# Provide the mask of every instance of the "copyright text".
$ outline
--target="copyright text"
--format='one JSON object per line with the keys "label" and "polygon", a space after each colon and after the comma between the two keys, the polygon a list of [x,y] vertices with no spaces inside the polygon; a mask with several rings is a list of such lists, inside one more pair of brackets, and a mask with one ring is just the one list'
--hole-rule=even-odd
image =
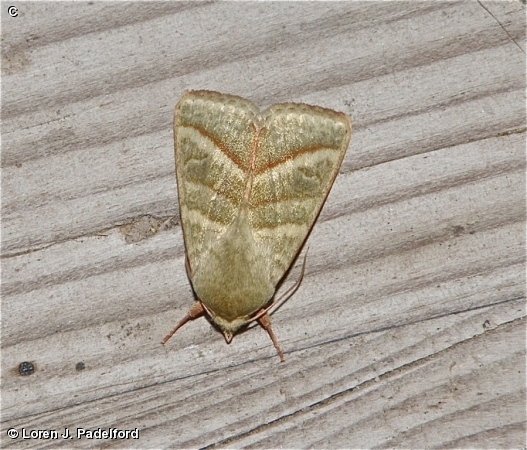
{"label": "copyright text", "polygon": [[40,429],[14,428],[9,428],[7,431],[7,436],[12,439],[29,439],[44,440],[67,439],[139,439],[139,432],[138,428],[126,430],[121,430],[116,428],[100,429],[102,428],[93,429],[77,428],[71,431],[68,427],[61,430]]}

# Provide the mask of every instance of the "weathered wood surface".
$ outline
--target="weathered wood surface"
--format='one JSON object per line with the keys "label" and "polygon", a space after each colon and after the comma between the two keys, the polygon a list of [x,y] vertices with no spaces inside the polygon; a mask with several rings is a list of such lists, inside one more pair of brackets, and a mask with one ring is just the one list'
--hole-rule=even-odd
{"label": "weathered wood surface", "polygon": [[[525,446],[525,6],[521,2],[299,3],[56,3],[18,3],[19,16],[10,18],[2,2],[2,446],[6,448],[182,448],[214,446],[236,448],[467,447],[508,448]],[[158,343],[193,302],[186,274],[173,167],[172,110],[184,89],[212,89],[247,97],[263,107],[281,101],[300,101],[344,111],[352,116],[354,133],[346,159],[310,239],[306,273],[298,293],[273,315],[274,329],[287,359],[281,364],[265,332],[256,326],[237,336],[229,346],[204,318],[184,326],[164,348]],[[139,440],[9,440],[6,429],[22,430],[139,429]],[[37,369],[31,377],[17,375],[20,362],[32,361]],[[288,287],[300,273],[298,261],[283,286]]]}

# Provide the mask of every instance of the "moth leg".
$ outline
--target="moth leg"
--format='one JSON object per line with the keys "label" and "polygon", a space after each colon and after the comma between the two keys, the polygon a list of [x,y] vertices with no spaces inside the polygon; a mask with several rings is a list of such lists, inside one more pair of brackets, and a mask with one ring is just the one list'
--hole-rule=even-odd
{"label": "moth leg", "polygon": [[281,362],[285,362],[285,359],[283,354],[280,348],[276,338],[272,330],[269,316],[266,312],[264,315],[257,319],[258,323],[264,328],[270,337],[276,350],[281,361]]}
{"label": "moth leg", "polygon": [[205,310],[199,301],[194,304],[186,315],[174,328],[170,333],[165,336],[161,343],[164,344],[173,336],[178,329],[190,320],[194,320],[205,312]]}

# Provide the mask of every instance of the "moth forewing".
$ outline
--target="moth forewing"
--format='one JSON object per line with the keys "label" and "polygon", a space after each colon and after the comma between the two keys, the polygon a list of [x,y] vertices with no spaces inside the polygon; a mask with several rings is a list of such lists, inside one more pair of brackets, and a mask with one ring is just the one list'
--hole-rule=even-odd
{"label": "moth forewing", "polygon": [[302,246],[332,186],[348,146],[351,135],[351,122],[345,114],[314,106],[293,103],[277,104],[260,113],[254,104],[242,98],[209,91],[190,91],[183,95],[176,106],[174,124],[176,171],[181,219],[187,258],[187,269],[197,300],[187,315],[165,339],[163,343],[183,324],[203,314],[207,314],[223,333],[228,343],[239,328],[254,320],[258,321],[270,336],[282,361],[283,356],[272,331],[267,310],[271,304],[276,288]]}

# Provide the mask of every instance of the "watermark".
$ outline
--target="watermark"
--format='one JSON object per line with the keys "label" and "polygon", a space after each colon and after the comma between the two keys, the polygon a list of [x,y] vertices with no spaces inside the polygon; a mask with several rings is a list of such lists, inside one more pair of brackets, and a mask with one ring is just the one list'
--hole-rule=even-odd
{"label": "watermark", "polygon": [[121,430],[116,428],[109,428],[105,429],[99,428],[94,429],[78,428],[71,430],[67,427],[62,430],[45,429],[9,428],[7,431],[7,436],[12,439],[54,440],[63,439],[101,439],[105,440],[118,439],[139,439],[139,432],[138,428]]}

